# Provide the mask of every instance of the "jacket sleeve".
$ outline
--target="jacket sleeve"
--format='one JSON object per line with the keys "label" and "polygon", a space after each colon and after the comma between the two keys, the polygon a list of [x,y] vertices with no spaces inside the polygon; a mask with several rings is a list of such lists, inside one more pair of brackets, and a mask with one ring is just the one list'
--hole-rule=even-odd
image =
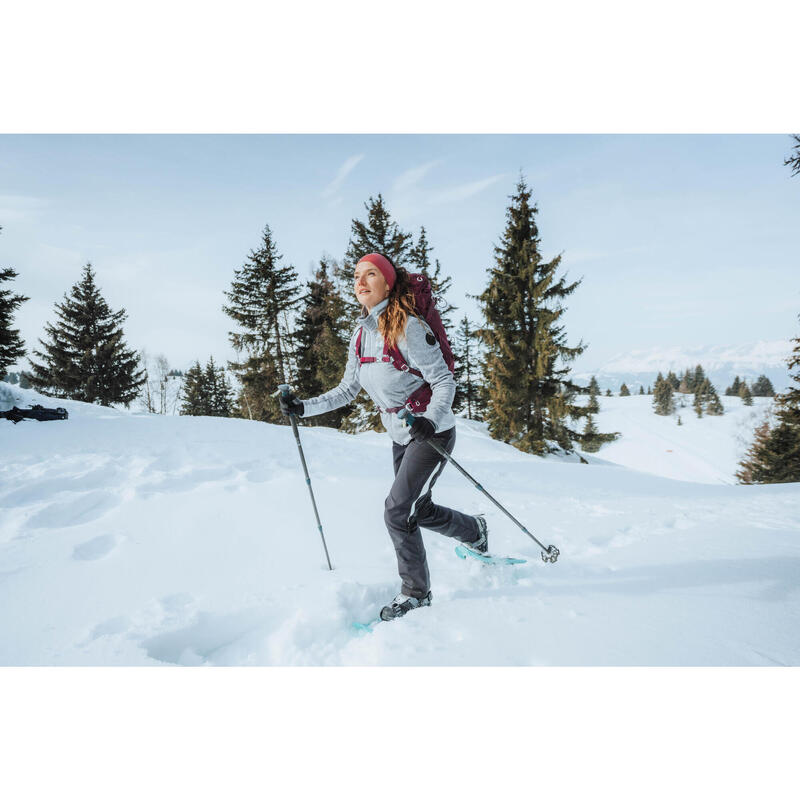
{"label": "jacket sleeve", "polygon": [[343,407],[354,400],[361,388],[359,375],[360,371],[360,364],[355,352],[355,340],[360,327],[359,325],[352,334],[348,350],[348,358],[343,378],[337,387],[315,398],[301,400],[304,405],[303,418],[314,416]]}
{"label": "jacket sleeve", "polygon": [[431,386],[432,396],[428,406],[423,415],[433,423],[437,432],[443,419],[451,409],[455,395],[456,385],[454,377],[447,365],[438,342],[428,326],[415,316],[409,315],[406,330],[406,341],[409,365],[421,372],[424,380]]}

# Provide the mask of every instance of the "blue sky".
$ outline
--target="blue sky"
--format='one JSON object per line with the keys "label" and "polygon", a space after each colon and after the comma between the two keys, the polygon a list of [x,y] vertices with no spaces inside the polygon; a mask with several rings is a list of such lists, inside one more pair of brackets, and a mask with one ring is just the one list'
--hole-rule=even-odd
{"label": "blue sky", "polygon": [[220,309],[234,273],[269,223],[281,254],[307,280],[323,252],[340,258],[346,249],[352,217],[363,217],[367,198],[382,193],[395,220],[416,237],[422,224],[445,272],[454,278],[449,300],[476,321],[479,307],[464,295],[481,292],[504,223],[505,209],[521,169],[535,195],[543,251],[548,257],[560,252],[570,278],[583,277],[583,284],[568,301],[567,328],[572,345],[582,338],[590,345],[579,366],[588,369],[623,351],[659,346],[736,344],[797,336],[800,305],[800,183],[782,163],[792,144],[788,135],[339,135],[74,135],[0,135],[0,264],[20,272],[13,288],[31,297],[15,317],[30,350],[87,261],[94,265],[103,294],[114,309],[127,308],[126,338],[132,347],[166,355],[172,365],[182,368],[195,359],[232,357],[226,334],[232,326]]}

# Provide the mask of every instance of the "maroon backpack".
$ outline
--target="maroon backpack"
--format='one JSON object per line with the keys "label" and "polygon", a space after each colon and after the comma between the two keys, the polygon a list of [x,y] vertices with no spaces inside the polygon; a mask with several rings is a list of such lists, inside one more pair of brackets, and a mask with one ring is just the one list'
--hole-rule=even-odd
{"label": "maroon backpack", "polygon": [[[410,274],[409,277],[414,296],[416,313],[427,323],[438,343],[448,368],[454,373],[455,361],[431,288],[429,279],[424,274]],[[404,406],[381,410],[388,413],[395,413],[404,407],[417,412],[425,411],[432,396],[431,386],[426,382],[410,395]],[[383,355],[380,360],[391,363],[397,370],[410,372],[418,377],[422,377],[421,373],[408,365],[397,347],[389,348],[384,341]],[[356,339],[355,352],[361,364],[377,361],[375,357],[362,357],[361,352],[362,331],[360,328]]]}

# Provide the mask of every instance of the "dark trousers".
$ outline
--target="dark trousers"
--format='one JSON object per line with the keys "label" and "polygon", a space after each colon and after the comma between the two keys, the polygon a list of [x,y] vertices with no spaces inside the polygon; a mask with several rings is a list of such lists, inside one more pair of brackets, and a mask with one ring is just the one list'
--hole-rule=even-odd
{"label": "dark trousers", "polygon": [[[423,597],[430,590],[430,578],[420,526],[464,542],[474,542],[478,537],[478,525],[472,516],[435,504],[432,499],[432,487],[448,462],[426,442],[419,443],[412,440],[407,446],[392,443],[395,479],[385,503],[384,519],[396,551],[399,574],[402,580],[402,593],[414,597]],[[448,453],[452,453],[455,443],[456,431],[454,427],[431,437]]]}

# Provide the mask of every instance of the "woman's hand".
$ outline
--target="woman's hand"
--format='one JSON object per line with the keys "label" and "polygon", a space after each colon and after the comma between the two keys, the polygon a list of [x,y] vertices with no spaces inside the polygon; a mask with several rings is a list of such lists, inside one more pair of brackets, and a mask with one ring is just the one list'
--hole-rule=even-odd
{"label": "woman's hand", "polygon": [[281,394],[278,398],[281,411],[285,416],[293,415],[298,417],[302,417],[304,410],[304,406],[303,402],[297,399],[295,395],[291,393],[285,396]]}
{"label": "woman's hand", "polygon": [[429,419],[420,416],[416,418],[410,429],[410,434],[413,440],[420,442],[427,441],[435,432],[435,428],[433,424]]}

